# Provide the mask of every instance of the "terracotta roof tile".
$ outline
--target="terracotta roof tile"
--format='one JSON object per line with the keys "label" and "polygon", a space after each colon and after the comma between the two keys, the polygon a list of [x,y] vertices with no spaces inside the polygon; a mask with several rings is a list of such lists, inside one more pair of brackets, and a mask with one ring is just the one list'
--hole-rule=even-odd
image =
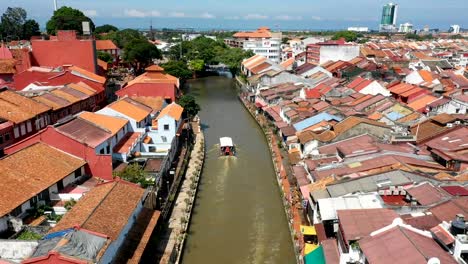
{"label": "terracotta roof tile", "polygon": [[11,154],[0,160],[0,188],[2,192],[0,195],[0,216],[7,214],[19,206],[61,180],[65,178],[86,164],[84,160],[63,152],[43,143],[37,143]]}
{"label": "terracotta roof tile", "polygon": [[125,115],[139,122],[143,120],[149,116],[151,114],[152,110],[151,108],[129,98],[123,98],[119,100],[107,106],[107,107],[112,109]]}
{"label": "terracotta roof tile", "polygon": [[92,231],[101,233],[109,236],[111,240],[115,241],[120,235],[124,228],[130,220],[134,212],[143,198],[144,190],[136,185],[121,180],[105,183],[97,186],[85,195],[58,223],[50,232],[54,232],[76,226]]}
{"label": "terracotta roof tile", "polygon": [[88,71],[79,67],[75,66],[73,66],[68,68],[72,73],[76,73],[83,77],[87,78],[100,83],[103,84],[106,82],[106,78],[104,77]]}
{"label": "terracotta roof tile", "polygon": [[35,101],[20,94],[9,90],[0,91],[0,118],[11,121],[17,124],[33,118],[38,115],[42,114],[50,110],[50,107]]}
{"label": "terracotta roof tile", "polygon": [[109,131],[114,135],[122,129],[128,122],[128,120],[121,118],[104,115],[90,112],[82,112],[82,113],[78,115],[78,118],[85,120],[94,124]]}
{"label": "terracotta roof tile", "polygon": [[184,108],[183,108],[179,105],[175,103],[171,103],[171,104],[167,106],[162,110],[158,116],[158,119],[166,115],[168,115],[175,119],[175,120],[179,120],[181,118]]}
{"label": "terracotta roof tile", "polygon": [[160,111],[162,108],[164,104],[164,99],[161,97],[140,96],[130,96],[131,99],[152,108],[154,112]]}
{"label": "terracotta roof tile", "polygon": [[115,50],[119,48],[110,40],[96,40],[96,49],[99,50]]}

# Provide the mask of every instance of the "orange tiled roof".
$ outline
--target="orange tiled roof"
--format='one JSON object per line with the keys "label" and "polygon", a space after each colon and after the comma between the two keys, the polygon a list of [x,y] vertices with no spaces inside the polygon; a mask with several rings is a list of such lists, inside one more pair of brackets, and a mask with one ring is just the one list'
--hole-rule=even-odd
{"label": "orange tiled roof", "polygon": [[97,93],[96,92],[96,91],[91,88],[84,85],[81,85],[84,83],[79,84],[81,83],[75,84],[77,83],[73,83],[66,85],[71,88],[87,95],[91,96]]}
{"label": "orange tiled roof", "polygon": [[110,40],[96,40],[96,49],[99,50],[115,50],[119,48]]}
{"label": "orange tiled roof", "polygon": [[142,198],[145,190],[134,184],[120,180],[116,181],[108,182],[97,186],[89,192],[82,198],[78,202],[58,223],[55,227],[50,230],[50,233],[62,230],[78,225],[82,228],[107,235],[111,240],[115,241],[131,219],[133,213],[136,209]]}
{"label": "orange tiled roof", "polygon": [[272,36],[271,32],[270,32],[269,28],[265,27],[262,27],[252,32],[238,32],[233,35],[234,38],[271,38]]}
{"label": "orange tiled roof", "polygon": [[155,111],[160,111],[162,108],[164,103],[164,99],[161,97],[140,96],[131,96],[130,98],[133,100],[152,108],[154,112]]}
{"label": "orange tiled roof", "polygon": [[17,124],[31,119],[38,115],[47,112],[52,108],[28,98],[10,90],[0,91],[0,118],[13,122]]}
{"label": "orange tiled roof", "polygon": [[108,107],[129,117],[139,122],[143,120],[151,114],[152,110],[151,108],[141,104],[128,98],[123,98],[107,106]]}
{"label": "orange tiled roof", "polygon": [[43,143],[36,143],[19,151],[0,159],[0,188],[2,191],[0,202],[0,217],[5,215],[56,183],[69,175],[86,164],[85,161],[62,151],[56,149]]}
{"label": "orange tiled roof", "polygon": [[110,65],[106,62],[100,59],[97,59],[97,62],[100,67],[106,71],[108,70],[108,66]]}
{"label": "orange tiled roof", "polygon": [[431,72],[430,72],[426,70],[420,70],[419,73],[423,80],[427,82],[432,82],[434,79]]}
{"label": "orange tiled roof", "polygon": [[164,68],[161,67],[157,65],[152,65],[146,68],[145,69],[146,72],[164,72]]}
{"label": "orange tiled roof", "polygon": [[429,95],[425,95],[408,104],[408,106],[416,111],[419,111],[425,109],[426,106],[437,99],[436,97]]}
{"label": "orange tiled roof", "polygon": [[69,70],[73,72],[75,72],[84,77],[95,81],[99,83],[103,84],[106,82],[106,78],[104,77],[88,71],[84,69],[80,68],[76,66],[71,66],[73,67],[69,67]]}
{"label": "orange tiled roof", "polygon": [[51,92],[51,93],[59,97],[63,98],[72,103],[75,103],[81,101],[81,99],[63,91],[60,89],[56,89],[52,91]]}
{"label": "orange tiled roof", "polygon": [[165,107],[160,113],[158,117],[158,119],[166,115],[168,115],[175,119],[175,120],[179,120],[181,117],[184,108],[179,105],[175,103],[171,103],[171,104]]}
{"label": "orange tiled roof", "polygon": [[128,120],[121,118],[104,115],[90,112],[83,112],[77,116],[82,119],[92,123],[104,129],[109,131],[114,135],[122,129],[128,122]]}
{"label": "orange tiled roof", "polygon": [[0,74],[15,74],[16,72],[16,67],[15,69],[16,64],[16,60],[14,59],[0,59]]}

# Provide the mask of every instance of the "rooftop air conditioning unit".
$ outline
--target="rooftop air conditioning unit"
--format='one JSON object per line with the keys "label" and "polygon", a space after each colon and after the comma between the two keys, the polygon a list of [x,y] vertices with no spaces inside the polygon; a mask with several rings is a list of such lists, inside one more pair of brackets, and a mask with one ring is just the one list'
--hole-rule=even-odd
{"label": "rooftop air conditioning unit", "polygon": [[455,125],[460,125],[461,123],[461,121],[455,121]]}
{"label": "rooftop air conditioning unit", "polygon": [[379,190],[378,193],[380,195],[385,195],[385,190]]}
{"label": "rooftop air conditioning unit", "polygon": [[448,123],[447,122],[446,127],[451,128],[453,127],[453,124],[452,123]]}

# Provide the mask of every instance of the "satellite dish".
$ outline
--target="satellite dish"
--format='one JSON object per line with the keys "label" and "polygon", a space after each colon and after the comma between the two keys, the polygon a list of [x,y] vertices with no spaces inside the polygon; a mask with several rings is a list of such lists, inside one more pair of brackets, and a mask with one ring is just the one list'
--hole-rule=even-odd
{"label": "satellite dish", "polygon": [[428,264],[441,264],[440,260],[438,258],[434,257],[432,258],[430,258],[427,263]]}

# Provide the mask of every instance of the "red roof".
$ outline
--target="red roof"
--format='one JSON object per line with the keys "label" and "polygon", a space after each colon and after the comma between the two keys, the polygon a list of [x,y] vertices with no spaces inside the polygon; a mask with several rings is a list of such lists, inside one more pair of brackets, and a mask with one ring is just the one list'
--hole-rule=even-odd
{"label": "red roof", "polygon": [[408,189],[407,191],[410,196],[418,201],[418,203],[424,206],[430,205],[446,200],[450,198],[451,197],[442,190],[428,183],[423,183],[425,184]]}
{"label": "red roof", "polygon": [[110,40],[96,40],[96,49],[99,50],[116,50],[119,48]]}
{"label": "red roof", "polygon": [[432,207],[429,211],[441,221],[445,221],[449,222],[455,219],[455,216],[458,214],[468,215],[468,196],[462,196],[464,197],[457,198],[443,203],[436,206]]}
{"label": "red roof", "polygon": [[157,97],[170,98],[175,101],[177,94],[177,88],[175,84],[169,83],[134,83],[136,84],[129,85],[116,92],[117,96],[121,97],[128,96],[144,96]]}
{"label": "red roof", "polygon": [[389,230],[373,236],[365,238],[359,241],[359,245],[365,256],[369,264],[373,264],[377,263],[382,264],[392,264],[396,263],[403,264],[426,264],[430,258],[435,257],[439,259],[444,264],[455,264],[457,263],[448,252],[444,251],[432,238],[413,231],[406,228],[397,226]]}
{"label": "red roof", "polygon": [[381,208],[375,209],[361,209],[341,210],[337,210],[337,213],[341,228],[342,228],[344,239],[347,241],[351,241],[358,240],[366,236],[375,231],[391,224],[395,219],[399,217],[397,213],[391,209]]}
{"label": "red roof", "polygon": [[445,186],[441,187],[441,188],[453,196],[468,196],[468,191],[465,187],[459,186]]}
{"label": "red roof", "polygon": [[36,83],[41,86],[57,86],[64,85],[72,83],[77,83],[82,82],[89,86],[98,92],[104,91],[103,84],[97,81],[93,81],[89,79],[73,74],[69,71],[57,72],[49,72],[29,71],[25,71],[14,76],[14,80],[13,87],[17,90],[22,90],[30,84],[32,83]]}

